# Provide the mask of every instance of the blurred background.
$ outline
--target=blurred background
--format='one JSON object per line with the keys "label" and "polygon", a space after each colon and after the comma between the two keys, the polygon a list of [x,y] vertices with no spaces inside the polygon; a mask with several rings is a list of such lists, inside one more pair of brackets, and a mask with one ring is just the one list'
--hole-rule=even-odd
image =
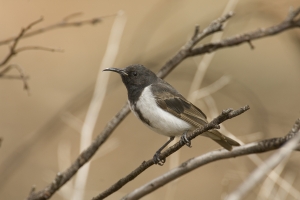
{"label": "blurred background", "polygon": [[[29,77],[30,96],[23,88],[22,80],[0,79],[0,122],[2,143],[0,149],[0,199],[26,199],[33,185],[39,190],[51,183],[57,173],[66,169],[76,158],[80,151],[81,130],[93,93],[100,65],[105,54],[115,17],[121,9],[124,13],[121,18],[125,21],[118,53],[112,66],[120,68],[136,63],[142,64],[156,72],[168,61],[193,34],[195,25],[199,24],[201,29],[220,16],[228,2],[224,1],[208,1],[184,0],[164,1],[155,0],[147,1],[120,0],[106,1],[46,1],[22,0],[6,1],[2,0],[0,4],[1,40],[18,35],[21,29],[42,16],[44,20],[32,28],[32,30],[58,23],[65,17],[74,13],[83,13],[69,20],[76,21],[105,16],[100,24],[56,29],[21,40],[17,47],[32,45],[63,49],[63,52],[25,51],[12,58],[8,64],[18,64]],[[275,36],[253,41],[254,51],[246,44],[217,51],[204,76],[200,89],[208,87],[225,76],[225,83],[208,97],[196,99],[194,103],[206,113],[210,119],[216,114],[227,108],[237,108],[249,104],[251,108],[247,113],[224,123],[223,133],[230,132],[245,143],[286,135],[299,115],[300,87],[300,30],[293,29]],[[74,177],[53,196],[54,200],[75,199],[90,199],[129,173],[144,161],[150,159],[156,150],[168,139],[153,132],[130,114],[121,124],[93,158],[84,185],[79,187]],[[210,163],[198,169],[144,197],[144,199],[220,199],[238,186],[256,166],[247,156]],[[277,24],[285,18],[291,5],[296,8],[300,5],[298,0],[281,0],[273,1],[246,0],[238,2],[234,10],[235,16],[229,20],[222,38]],[[118,199],[140,186],[185,161],[220,147],[210,139],[199,137],[192,141],[192,148],[183,147],[175,158],[169,158],[163,167],[153,166],[107,199]],[[295,195],[300,194],[299,161],[296,152],[275,170],[289,183],[290,191],[282,189],[282,178],[275,183],[264,181],[248,195],[246,199],[296,199]],[[127,94],[119,76],[111,73],[108,81],[104,100],[102,104],[92,137],[96,137],[127,100]],[[198,65],[204,56],[197,56],[184,61],[165,79],[187,97]],[[2,45],[0,49],[1,61],[9,51],[9,45]],[[19,75],[18,70],[11,70],[8,75]],[[271,153],[257,155],[262,159],[267,158]],[[211,41],[209,36],[202,44]]]}

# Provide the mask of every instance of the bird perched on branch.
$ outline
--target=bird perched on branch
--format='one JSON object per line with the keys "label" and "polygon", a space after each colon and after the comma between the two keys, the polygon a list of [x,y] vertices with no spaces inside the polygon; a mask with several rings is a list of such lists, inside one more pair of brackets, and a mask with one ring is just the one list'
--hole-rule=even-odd
{"label": "bird perched on branch", "polygon": [[[127,89],[128,95],[128,102],[131,110],[134,114],[138,118],[151,129],[158,133],[169,137],[170,139],[160,148],[156,152],[153,157],[154,163],[161,165],[166,161],[160,159],[160,152],[173,140],[175,136],[181,136],[181,140],[188,146],[191,147],[191,143],[187,138],[186,134],[191,131],[208,123],[205,114],[198,108],[186,99],[175,89],[168,83],[156,76],[157,75],[142,65],[137,64],[135,65],[131,65],[123,69],[113,68],[107,68],[102,71],[112,71],[120,74],[123,82]],[[230,151],[233,146],[239,146],[239,143],[222,134],[217,130],[210,130],[201,134],[202,135],[210,138],[226,149]]]}

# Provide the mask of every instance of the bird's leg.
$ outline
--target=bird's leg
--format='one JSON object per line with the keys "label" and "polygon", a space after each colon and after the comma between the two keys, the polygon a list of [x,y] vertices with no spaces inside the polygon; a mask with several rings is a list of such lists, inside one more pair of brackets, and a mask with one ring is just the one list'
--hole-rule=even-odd
{"label": "bird's leg", "polygon": [[191,148],[192,146],[191,147],[191,142],[187,137],[187,132],[189,131],[185,131],[182,135],[180,139],[185,145]]}
{"label": "bird's leg", "polygon": [[161,152],[170,142],[174,140],[175,137],[173,135],[164,145],[157,150],[153,157],[153,159],[154,163],[159,165],[161,166],[165,163],[165,159],[161,160],[159,157],[161,153]]}

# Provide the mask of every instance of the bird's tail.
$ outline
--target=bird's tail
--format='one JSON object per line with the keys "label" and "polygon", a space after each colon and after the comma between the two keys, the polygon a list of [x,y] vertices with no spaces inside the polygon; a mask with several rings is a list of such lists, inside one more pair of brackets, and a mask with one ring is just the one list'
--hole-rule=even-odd
{"label": "bird's tail", "polygon": [[211,130],[209,131],[202,134],[202,135],[210,138],[216,142],[229,151],[233,150],[232,149],[232,146],[240,146],[240,144],[234,140],[222,134],[217,130]]}

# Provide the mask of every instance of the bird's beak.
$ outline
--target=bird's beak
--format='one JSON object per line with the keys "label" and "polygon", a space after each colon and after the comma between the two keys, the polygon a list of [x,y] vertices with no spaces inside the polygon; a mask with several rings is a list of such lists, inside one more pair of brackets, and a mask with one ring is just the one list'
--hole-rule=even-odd
{"label": "bird's beak", "polygon": [[128,76],[128,75],[125,71],[124,69],[114,68],[107,68],[102,71],[111,71],[121,74],[119,75],[123,75]]}

